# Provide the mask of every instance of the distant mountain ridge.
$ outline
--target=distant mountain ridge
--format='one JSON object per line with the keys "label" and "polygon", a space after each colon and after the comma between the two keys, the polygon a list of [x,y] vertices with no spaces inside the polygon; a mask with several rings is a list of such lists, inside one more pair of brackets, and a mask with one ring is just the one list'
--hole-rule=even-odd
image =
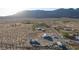
{"label": "distant mountain ridge", "polygon": [[[17,13],[14,15],[3,17],[6,18],[59,18],[63,17],[72,18],[79,18],[79,8],[75,9],[71,8],[67,9],[61,8],[60,9],[52,10],[52,11],[38,10],[28,10],[27,12],[27,10]],[[3,18],[2,16],[1,18]]]}

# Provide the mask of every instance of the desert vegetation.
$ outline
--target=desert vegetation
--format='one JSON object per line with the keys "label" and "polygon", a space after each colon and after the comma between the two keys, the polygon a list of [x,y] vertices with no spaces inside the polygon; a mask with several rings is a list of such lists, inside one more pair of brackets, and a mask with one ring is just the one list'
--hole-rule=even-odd
{"label": "desert vegetation", "polygon": [[[43,19],[39,20],[32,20],[28,21],[28,20],[13,22],[8,22],[0,23],[0,49],[15,49],[13,50],[20,49],[27,49],[31,50],[29,49],[35,49],[33,50],[38,49],[38,50],[41,49],[47,49],[56,50],[60,50],[64,49],[62,50],[66,49],[64,50],[75,49],[79,49],[79,40],[78,42],[79,38],[78,40],[79,28],[79,21],[77,20],[71,20],[73,21],[69,20],[66,21],[62,20],[54,20],[54,18],[51,19],[53,20],[43,20],[45,19],[41,20]],[[40,45],[36,45],[38,44],[33,42],[38,42],[39,44]],[[49,40],[52,39],[51,41]],[[61,17],[60,19],[62,19]]]}

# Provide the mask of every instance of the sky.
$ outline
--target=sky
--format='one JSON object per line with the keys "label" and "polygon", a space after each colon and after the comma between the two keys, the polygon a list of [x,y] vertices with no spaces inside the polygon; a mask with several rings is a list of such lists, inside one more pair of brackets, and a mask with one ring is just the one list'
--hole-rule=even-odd
{"label": "sky", "polygon": [[49,8],[45,5],[48,5],[48,1],[50,3],[52,2],[48,0],[0,0],[0,16],[6,16],[16,14],[18,12],[25,10],[54,10],[54,8],[50,8],[49,6]]}
{"label": "sky", "polygon": [[[55,8],[63,8],[64,5],[67,8],[71,7],[71,8],[74,7],[76,5],[79,7],[77,4],[79,4],[78,2],[76,4],[74,4],[74,0],[73,1],[72,0],[66,0],[65,2],[64,0],[0,0],[0,16],[8,16],[8,15],[11,15],[24,10],[36,10],[36,9],[42,9],[42,10],[54,10]],[[69,4],[72,3],[72,4]],[[69,2],[69,1],[71,1]],[[62,1],[62,2],[61,1]],[[71,2],[72,1],[72,2]],[[71,5],[72,5],[72,6]],[[74,5],[74,6],[73,5]],[[60,7],[59,7],[60,6]]]}

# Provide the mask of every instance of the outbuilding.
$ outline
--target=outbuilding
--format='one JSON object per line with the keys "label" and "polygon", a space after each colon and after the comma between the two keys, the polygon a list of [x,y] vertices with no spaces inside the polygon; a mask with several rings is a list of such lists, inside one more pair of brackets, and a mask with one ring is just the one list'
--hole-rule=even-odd
{"label": "outbuilding", "polygon": [[36,30],[41,31],[45,31],[45,29],[41,27],[37,27],[39,28],[35,28]]}

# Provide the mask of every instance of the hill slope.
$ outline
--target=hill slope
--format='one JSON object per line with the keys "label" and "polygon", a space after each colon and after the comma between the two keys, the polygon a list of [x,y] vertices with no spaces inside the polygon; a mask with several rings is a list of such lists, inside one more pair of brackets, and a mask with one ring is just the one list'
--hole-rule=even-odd
{"label": "hill slope", "polygon": [[71,8],[67,9],[62,8],[60,9],[50,11],[38,10],[31,10],[25,11],[27,10],[14,14],[16,15],[13,15],[5,17],[3,18],[59,18],[63,17],[70,18],[79,18],[79,8],[75,9]]}

